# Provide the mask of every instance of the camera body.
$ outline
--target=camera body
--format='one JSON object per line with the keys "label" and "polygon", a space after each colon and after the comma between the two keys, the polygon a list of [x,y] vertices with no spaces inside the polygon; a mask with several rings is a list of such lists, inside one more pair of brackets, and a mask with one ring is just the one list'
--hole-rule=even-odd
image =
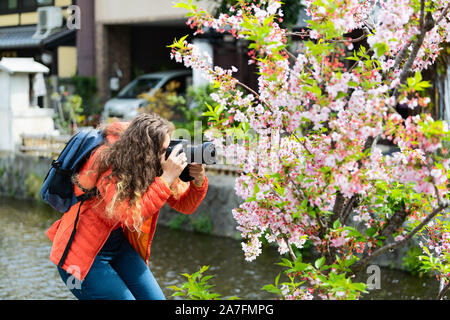
{"label": "camera body", "polygon": [[[171,140],[171,141],[165,155],[166,161],[177,144],[182,144],[182,148],[180,150],[178,154],[184,152],[186,155],[188,164],[195,163],[211,165],[216,163],[216,152],[214,144],[211,142],[206,142],[202,144],[198,145],[191,145],[188,140],[182,139]],[[190,182],[188,181],[195,180],[189,174],[188,166],[187,166],[180,175],[180,179],[185,182]]]}

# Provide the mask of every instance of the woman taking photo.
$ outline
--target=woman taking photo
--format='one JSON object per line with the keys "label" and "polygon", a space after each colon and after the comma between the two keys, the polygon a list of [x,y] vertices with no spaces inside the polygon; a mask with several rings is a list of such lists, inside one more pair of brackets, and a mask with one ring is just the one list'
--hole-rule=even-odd
{"label": "woman taking photo", "polygon": [[182,145],[176,147],[166,160],[165,156],[174,127],[171,123],[154,114],[141,114],[131,122],[116,122],[103,128],[104,144],[97,148],[80,170],[73,178],[75,195],[78,196],[97,186],[99,196],[83,202],[76,226],[76,233],[70,246],[64,257],[64,261],[60,263],[75,224],[79,204],[75,204],[62,218],[54,223],[46,233],[53,243],[50,256],[50,260],[57,265],[62,279],[77,299],[90,299],[127,300],[138,299],[165,300],[163,293],[148,266],[152,241],[155,231],[159,211],[165,203],[181,213],[193,214],[207,193],[208,183],[203,164],[189,164],[189,175],[195,179],[187,184],[178,178],[187,165],[185,153],[177,154]]}

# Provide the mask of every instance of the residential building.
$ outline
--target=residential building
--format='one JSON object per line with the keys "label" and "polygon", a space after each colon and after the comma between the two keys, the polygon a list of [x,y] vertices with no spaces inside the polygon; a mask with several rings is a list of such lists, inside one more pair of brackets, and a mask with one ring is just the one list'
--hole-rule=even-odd
{"label": "residential building", "polygon": [[[127,84],[134,78],[142,74],[165,70],[184,69],[183,65],[170,60],[170,50],[167,46],[172,44],[174,39],[193,33],[186,25],[186,9],[173,8],[173,1],[143,0],[95,0],[95,6],[96,74],[100,95],[105,99],[111,97],[112,93],[109,86],[110,78],[119,78],[120,88]],[[207,0],[199,5],[208,5]]]}
{"label": "residential building", "polygon": [[[71,13],[66,9],[75,2],[71,0],[0,0],[0,58],[5,57],[22,57],[33,58],[37,61],[44,64],[50,68],[50,75],[54,75],[60,77],[69,77],[76,73],[77,67],[76,40],[76,29],[67,29],[65,22]],[[47,13],[39,18],[38,10],[44,7],[53,7],[57,9]],[[38,30],[39,24],[46,32],[43,34],[39,34]],[[47,23],[56,22],[51,29],[47,29]]]}

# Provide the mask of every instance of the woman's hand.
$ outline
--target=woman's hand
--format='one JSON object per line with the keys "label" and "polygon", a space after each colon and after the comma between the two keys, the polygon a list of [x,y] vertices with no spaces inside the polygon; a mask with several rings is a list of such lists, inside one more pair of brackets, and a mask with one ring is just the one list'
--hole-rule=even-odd
{"label": "woman's hand", "polygon": [[190,176],[194,178],[194,184],[199,187],[201,187],[202,186],[206,176],[205,171],[204,165],[202,164],[193,163],[188,165],[189,173]]}
{"label": "woman's hand", "polygon": [[161,178],[169,184],[169,188],[173,183],[180,175],[184,169],[187,165],[187,158],[185,153],[183,152],[179,154],[178,153],[182,146],[183,145],[179,144],[173,150],[166,161],[164,153],[161,157],[161,164],[163,172]]}

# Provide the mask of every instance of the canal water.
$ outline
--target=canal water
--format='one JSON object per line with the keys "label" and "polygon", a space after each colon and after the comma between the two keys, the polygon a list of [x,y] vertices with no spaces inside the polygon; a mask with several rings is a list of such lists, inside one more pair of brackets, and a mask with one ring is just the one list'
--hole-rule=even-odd
{"label": "canal water", "polygon": [[[242,299],[275,299],[274,295],[261,290],[265,284],[273,283],[275,276],[282,270],[276,264],[279,260],[279,255],[275,250],[267,249],[254,262],[245,262],[240,242],[232,239],[170,229],[163,226],[158,226],[152,246],[151,269],[168,299],[175,299],[170,295],[174,292],[166,287],[173,285],[181,285],[185,280],[181,273],[194,273],[204,265],[209,265],[208,274],[216,275],[211,282],[216,286],[212,289],[226,297],[237,296]],[[74,298],[64,285],[55,267],[48,258],[51,244],[44,232],[60,215],[47,207],[33,202],[15,200],[0,197],[0,299],[20,300],[27,299],[51,299],[62,300]],[[416,278],[407,273],[382,268],[381,273],[381,289],[373,291],[363,299],[434,299],[439,287],[435,278]],[[366,275],[362,274],[358,277],[364,281]]]}

